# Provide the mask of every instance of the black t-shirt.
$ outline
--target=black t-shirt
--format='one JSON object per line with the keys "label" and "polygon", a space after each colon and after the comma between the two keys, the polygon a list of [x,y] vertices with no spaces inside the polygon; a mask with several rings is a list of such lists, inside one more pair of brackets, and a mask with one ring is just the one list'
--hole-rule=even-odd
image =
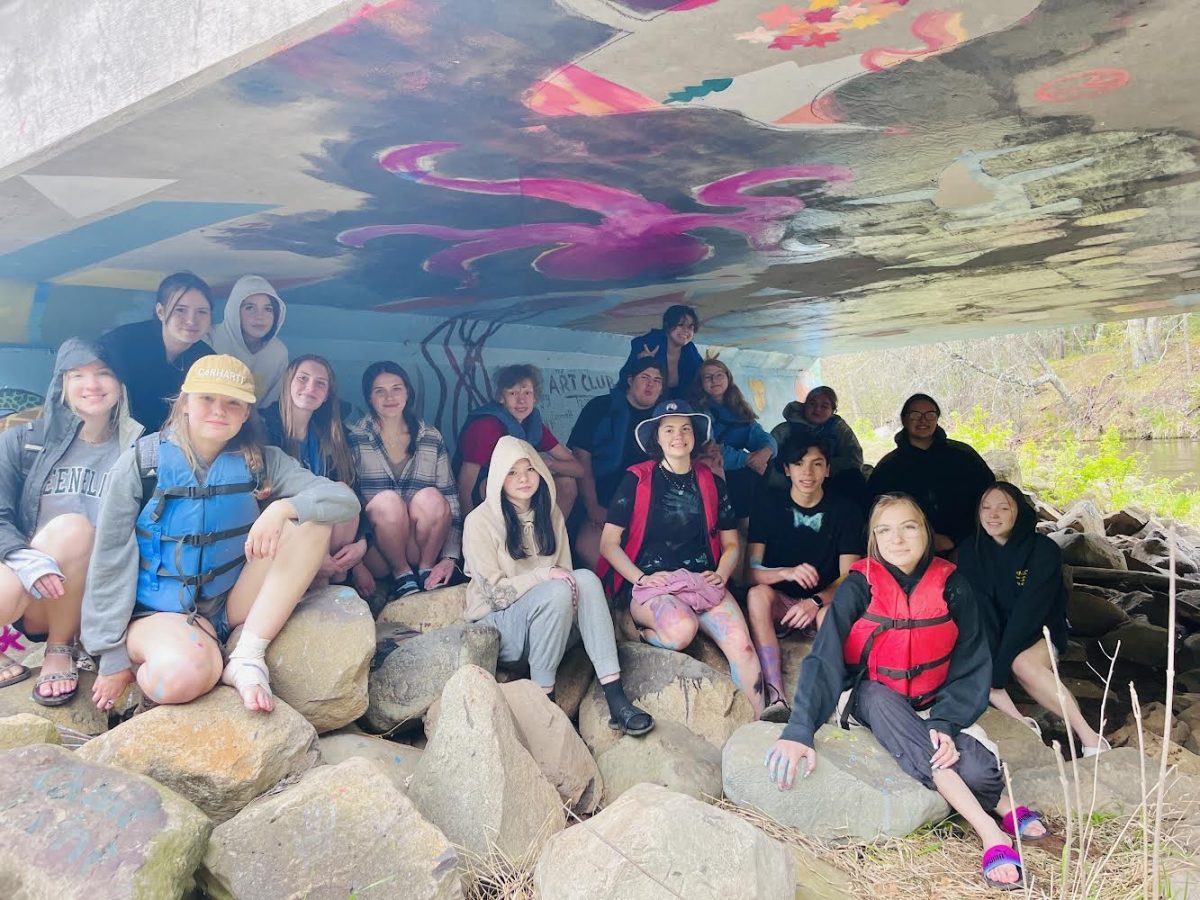
{"label": "black t-shirt", "polygon": [[[621,466],[613,472],[606,474],[596,473],[595,479],[598,502],[606,507],[625,474],[627,468],[648,458],[636,442],[635,431],[637,425],[651,417],[653,409],[639,409],[631,405],[622,397],[619,402],[625,402],[629,407],[628,427],[624,437]],[[600,422],[609,415],[615,398],[610,394],[593,398],[582,409],[567,441],[567,446],[572,449],[580,449],[596,455],[596,430]]]}
{"label": "black t-shirt", "polygon": [[[712,557],[701,495],[694,470],[682,476],[666,472],[660,464],[652,473],[650,510],[642,545],[634,561],[639,568],[648,573],[681,569],[698,572],[714,570],[717,563]],[[637,479],[633,473],[625,473],[608,506],[607,522],[628,530],[634,507]],[[718,530],[737,529],[737,517],[729,501],[724,481],[716,477]]]}
{"label": "black t-shirt", "polygon": [[[800,592],[807,596],[822,590],[840,576],[839,557],[846,554],[863,555],[865,523],[862,514],[854,504],[843,497],[826,493],[816,506],[808,508],[796,504],[787,491],[761,490],[750,519],[749,544],[761,543],[765,545],[762,565],[767,568],[790,567],[805,563],[812,565],[820,573],[816,589]],[[776,586],[782,590],[795,584],[788,582]]]}

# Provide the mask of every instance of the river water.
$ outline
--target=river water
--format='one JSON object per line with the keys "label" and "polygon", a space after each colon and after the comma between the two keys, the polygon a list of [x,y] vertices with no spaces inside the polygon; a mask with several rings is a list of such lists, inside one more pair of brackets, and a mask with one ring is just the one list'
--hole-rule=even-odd
{"label": "river water", "polygon": [[1200,441],[1187,439],[1129,441],[1127,446],[1147,457],[1149,474],[1168,479],[1181,478],[1180,486],[1190,489],[1200,488]]}

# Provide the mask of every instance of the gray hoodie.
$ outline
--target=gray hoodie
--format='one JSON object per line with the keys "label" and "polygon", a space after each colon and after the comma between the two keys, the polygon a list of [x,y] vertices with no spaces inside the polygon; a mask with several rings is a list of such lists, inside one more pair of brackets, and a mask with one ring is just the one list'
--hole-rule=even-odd
{"label": "gray hoodie", "polygon": [[[222,321],[213,328],[209,342],[216,353],[231,355],[241,360],[250,368],[256,382],[256,393],[260,409],[278,400],[284,373],[289,361],[287,347],[278,337],[286,315],[286,306],[273,287],[264,277],[247,274],[234,284],[226,304]],[[264,294],[272,298],[275,309],[275,322],[258,352],[249,351],[241,327],[240,305],[245,299],[253,294]]]}
{"label": "gray hoodie", "polygon": [[[41,567],[42,571],[33,580],[48,572],[61,573],[48,557],[31,550],[29,543],[37,523],[42,490],[49,473],[73,444],[83,421],[63,403],[64,375],[67,371],[93,363],[102,358],[99,347],[91,342],[71,337],[59,347],[42,414],[38,419],[0,434],[0,558],[17,570],[36,563],[39,556],[53,564],[52,568]],[[118,411],[117,437],[121,448],[131,447],[142,432],[142,426],[130,417],[126,391],[122,385]]]}

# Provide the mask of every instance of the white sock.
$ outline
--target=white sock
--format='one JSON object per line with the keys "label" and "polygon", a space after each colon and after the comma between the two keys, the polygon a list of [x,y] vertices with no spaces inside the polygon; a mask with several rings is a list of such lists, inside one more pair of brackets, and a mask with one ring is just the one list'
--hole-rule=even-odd
{"label": "white sock", "polygon": [[230,660],[236,659],[249,660],[262,660],[265,656],[265,652],[271,640],[262,638],[244,628],[237,645],[230,653]]}

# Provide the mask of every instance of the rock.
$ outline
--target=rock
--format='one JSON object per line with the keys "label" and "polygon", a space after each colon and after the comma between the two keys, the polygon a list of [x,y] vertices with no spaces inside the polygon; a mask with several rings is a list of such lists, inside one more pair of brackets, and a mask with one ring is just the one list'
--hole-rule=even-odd
{"label": "rock", "polygon": [[695,734],[683,725],[672,721],[659,721],[653,731],[640,737],[624,736],[596,758],[604,784],[603,804],[608,806],[637,784],[652,783],[671,791],[709,802],[722,796],[721,767],[721,752],[711,743]]}
{"label": "rock", "polygon": [[1064,514],[1059,519],[1056,524],[1057,530],[1097,535],[1102,537],[1106,535],[1104,518],[1095,504],[1087,500],[1080,500],[1070,505]]}
{"label": "rock", "polygon": [[1119,652],[1119,660],[1162,669],[1166,665],[1169,634],[1166,629],[1153,625],[1143,619],[1134,619],[1116,628],[1100,638],[1100,644],[1109,655]]}
{"label": "rock", "polygon": [[459,856],[440,831],[421,817],[413,803],[369,760],[354,757],[339,764],[314,768],[287,790],[254,803],[213,831],[199,880],[214,900],[275,900],[282,897],[313,898],[390,897],[417,900],[458,900],[464,895],[457,869]]}
{"label": "rock", "polygon": [[344,733],[335,733],[322,736],[319,740],[319,747],[323,760],[330,765],[336,765],[352,758],[362,758],[374,761],[398,789],[405,789],[409,778],[415,770],[422,752],[408,745],[364,734]]}
{"label": "rock", "polygon": [[[1133,546],[1131,552],[1132,557],[1156,569],[1165,573],[1170,573],[1170,552],[1167,535],[1160,531],[1156,531]],[[1198,567],[1191,548],[1182,542],[1178,542],[1176,549],[1176,574],[1185,576],[1197,573]]]}
{"label": "rock", "polygon": [[[1141,712],[1142,726],[1145,732],[1161,737],[1164,733],[1166,708],[1164,704],[1157,701],[1142,704]],[[1114,746],[1130,746],[1137,747],[1137,724],[1135,718],[1131,715],[1125,725],[1118,729],[1108,736]],[[1187,740],[1192,730],[1189,719],[1180,715],[1180,711],[1177,707],[1173,712],[1170,740],[1183,745]]]}
{"label": "rock", "polygon": [[0,753],[16,748],[36,744],[62,744],[57,728],[51,721],[43,717],[29,713],[22,713],[0,719]]}
{"label": "rock", "polygon": [[1089,586],[1075,585],[1068,596],[1067,613],[1071,632],[1088,637],[1099,637],[1129,621],[1129,615],[1115,602],[1118,592]]}
{"label": "rock", "polygon": [[83,896],[95,900],[124,900],[131,897],[170,900],[183,896],[203,855],[213,823],[191,803],[147,777],[92,763],[62,748],[44,744],[12,750],[0,757],[0,791],[4,813],[0,818],[0,871],[3,875],[5,896],[22,900],[61,900]]}
{"label": "rock", "polygon": [[464,616],[466,591],[466,583],[449,587],[421,592],[388,603],[380,613],[378,619],[379,623],[395,624],[404,626],[423,633],[466,623]]}
{"label": "rock", "polygon": [[[1167,755],[1169,765],[1180,775],[1192,777],[1196,784],[1200,786],[1200,755],[1172,739],[1169,743]],[[1162,752],[1163,740],[1160,735],[1150,732],[1143,734],[1144,753],[1148,760],[1147,766],[1148,780],[1152,781],[1157,774]],[[1139,747],[1136,730],[1128,725],[1109,736],[1113,746],[1122,746],[1137,751]],[[1189,740],[1191,735],[1190,729],[1187,733]]]}
{"label": "rock", "polygon": [[[1084,810],[1119,815],[1135,812],[1142,800],[1143,759],[1136,749],[1125,747],[1111,750],[1089,759],[1080,759],[1074,764],[1078,772],[1078,791],[1072,773],[1072,764],[1068,761],[1065,765],[1068,794],[1073,814],[1081,803]],[[1064,792],[1057,765],[1014,771],[1011,777],[1016,802],[1056,816],[1064,815]],[[1200,796],[1200,777],[1175,774],[1169,775],[1165,795],[1171,797]],[[1146,790],[1152,790],[1157,780],[1158,759],[1145,759],[1144,766]],[[1097,788],[1093,794],[1093,782]]]}
{"label": "rock", "polygon": [[270,714],[247,711],[234,688],[220,686],[186,705],[162,705],[137,716],[85,744],[76,754],[83,759],[143,774],[178,792],[218,823],[228,820],[254,799],[282,781],[295,779],[319,759],[316,733],[311,724],[278,698]]}
{"label": "rock", "polygon": [[550,836],[564,828],[565,820],[559,796],[520,741],[507,702],[490,673],[476,666],[464,666],[448,680],[442,695],[440,717],[433,738],[427,743],[407,792],[423,816],[442,830],[452,842],[484,858],[494,849],[513,860],[530,853],[536,854]]}
{"label": "rock", "polygon": [[1107,569],[1124,570],[1128,568],[1124,555],[1114,547],[1101,535],[1057,531],[1049,535],[1060,547],[1064,564],[1072,566],[1083,566]]}
{"label": "rock", "polygon": [[796,893],[795,864],[789,850],[732,813],[655,785],[641,784],[626,792],[619,800],[587,823],[559,834],[548,843],[534,870],[534,895],[541,900],[598,900],[614,897],[623,900],[660,900],[667,896],[699,900],[725,900],[729,898],[792,898]]}
{"label": "rock", "polygon": [[1140,532],[1150,520],[1150,514],[1139,507],[1126,507],[1104,518],[1104,533],[1109,536],[1131,536]]}
{"label": "rock", "polygon": [[555,688],[555,701],[569,719],[575,719],[578,713],[579,707],[595,679],[595,670],[582,645],[577,645],[567,651],[556,673]]}
{"label": "rock", "polygon": [[1034,496],[1034,505],[1039,521],[1045,521],[1056,522],[1062,517],[1063,513],[1052,505]]}
{"label": "rock", "polygon": [[817,765],[810,777],[797,778],[791,791],[780,791],[770,779],[763,762],[768,748],[779,738],[784,726],[756,721],[739,729],[726,745],[722,755],[724,795],[738,806],[760,810],[781,824],[792,826],[819,840],[855,839],[869,842],[884,836],[902,837],[922,826],[945,818],[951,809],[937,793],[927,789],[903,771],[866,728],[844,730],[831,725],[822,726],[816,737]]}
{"label": "rock", "polygon": [[[738,691],[729,678],[687,655],[642,644],[620,643],[618,647],[624,688],[629,699],[648,712],[659,722],[674,721],[684,725],[719,748],[738,727],[755,719],[753,709],[748,699]],[[597,682],[579,708],[579,732],[595,756],[599,755],[617,742],[619,734],[608,727],[608,709]]]}
{"label": "rock", "polygon": [[731,673],[729,662],[714,640],[703,632],[698,632],[695,639],[684,651],[688,655],[717,671],[727,676]]}
{"label": "rock", "polygon": [[785,694],[790,704],[796,692],[802,662],[810,653],[812,646],[812,638],[793,635],[780,640],[781,659]]}
{"label": "rock", "polygon": [[997,746],[1002,760],[1006,763],[1011,771],[1054,764],[1056,755],[1054,750],[1043,742],[1027,725],[990,706],[977,722]]}
{"label": "rock", "polygon": [[1020,463],[1018,454],[1012,450],[1000,449],[991,449],[981,454],[994,474],[996,480],[1007,481],[1020,488],[1023,484]]}
{"label": "rock", "polygon": [[1061,680],[1064,686],[1076,700],[1091,700],[1098,701],[1104,698],[1104,688],[1103,683],[1091,679],[1062,676]]}
{"label": "rock", "polygon": [[535,761],[545,777],[556,789],[563,803],[578,815],[591,814],[598,808],[603,791],[603,782],[597,764],[564,712],[555,703],[550,701],[543,690],[530,680],[519,680],[499,686],[512,714],[518,739]]}
{"label": "rock", "polygon": [[475,665],[494,673],[499,649],[499,634],[494,627],[476,624],[454,625],[428,632],[401,643],[369,677],[369,705],[365,719],[370,729],[379,732],[397,730],[418,722],[453,674],[463,665]]}
{"label": "rock", "polygon": [[[312,724],[319,734],[331,731],[353,722],[366,711],[368,703],[367,684],[369,667],[375,648],[375,627],[368,605],[350,587],[330,586],[310,592],[304,597],[267,649],[266,658],[273,692]],[[234,647],[240,634],[240,627],[230,636],[228,647]]]}
{"label": "rock", "polygon": [[34,701],[31,695],[32,687],[40,669],[35,669],[32,677],[19,684],[0,690],[0,719],[20,714],[27,714],[39,716],[52,722],[56,725],[77,731],[89,736],[101,734],[108,730],[108,715],[98,710],[91,700],[92,687],[95,680],[95,673],[87,671],[80,671],[79,688],[74,698],[67,704],[57,707],[44,707]]}

